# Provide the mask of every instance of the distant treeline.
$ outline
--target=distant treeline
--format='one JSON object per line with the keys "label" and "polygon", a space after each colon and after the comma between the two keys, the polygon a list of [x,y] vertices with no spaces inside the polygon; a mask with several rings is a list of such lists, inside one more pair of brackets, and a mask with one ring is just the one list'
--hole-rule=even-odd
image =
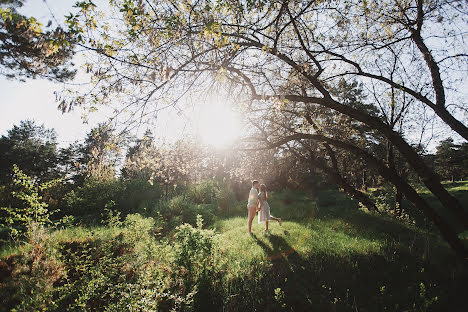
{"label": "distant treeline", "polygon": [[[307,162],[290,154],[274,150],[258,152],[220,152],[187,140],[169,144],[158,144],[149,130],[141,139],[118,137],[112,129],[103,124],[90,131],[83,142],[75,142],[66,147],[59,148],[55,131],[28,119],[16,125],[0,138],[0,207],[19,207],[25,204],[10,194],[19,186],[12,184],[12,170],[14,163],[26,174],[39,183],[59,178],[63,181],[44,193],[43,198],[49,205],[49,209],[58,211],[55,216],[72,215],[95,221],[107,209],[115,209],[124,214],[139,212],[161,204],[161,200],[169,201],[182,194],[191,194],[190,202],[199,205],[217,203],[208,210],[222,209],[227,213],[237,201],[243,200],[251,178],[261,179],[272,189],[302,189],[312,191],[317,188],[325,188],[333,186],[326,176],[315,168],[311,168]],[[435,168],[443,180],[460,180],[468,177],[468,143],[456,144],[451,138],[439,143],[435,154],[424,154],[426,161]],[[346,162],[348,166],[342,169],[346,177],[357,188],[377,186],[382,182],[377,173],[365,167],[358,166],[361,160],[349,158]],[[207,214],[205,220],[211,219]],[[352,155],[341,155],[348,158]]]}

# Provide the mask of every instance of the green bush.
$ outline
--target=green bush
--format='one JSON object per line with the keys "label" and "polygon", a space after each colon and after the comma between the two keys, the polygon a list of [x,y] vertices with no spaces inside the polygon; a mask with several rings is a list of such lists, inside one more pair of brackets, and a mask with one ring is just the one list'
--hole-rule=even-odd
{"label": "green bush", "polygon": [[[81,186],[65,195],[64,204],[62,211],[65,215],[72,215],[76,217],[90,217],[95,222],[101,221],[101,216],[105,209],[107,204],[112,202],[119,203],[124,189],[121,182],[118,180],[112,180],[100,181],[93,179],[89,179]],[[120,210],[118,205],[116,205],[116,209]]]}
{"label": "green bush", "polygon": [[194,281],[205,271],[210,269],[213,258],[215,232],[212,230],[207,230],[203,229],[203,219],[199,214],[197,217],[196,228],[189,224],[184,224],[177,227],[176,229],[174,245],[174,253],[175,255],[174,262],[177,268],[183,268],[190,272],[190,280]]}
{"label": "green bush", "polygon": [[135,179],[123,182],[123,188],[120,200],[117,204],[120,208],[120,211],[125,214],[130,213],[143,213],[161,198],[162,192],[160,185],[156,183],[150,184],[147,180]]}
{"label": "green bush", "polygon": [[212,225],[215,221],[215,206],[212,204],[197,204],[191,201],[187,197],[180,195],[167,200],[161,200],[152,208],[152,215],[156,215],[159,214],[166,222],[165,226],[167,230],[175,229],[179,224],[187,223],[192,225],[196,225],[196,218],[198,214],[202,216],[207,225]]}
{"label": "green bush", "polygon": [[139,242],[144,242],[149,240],[154,229],[155,222],[153,218],[150,217],[146,218],[143,217],[139,214],[128,214],[123,224],[124,227],[122,233],[124,238],[124,242],[125,242],[131,245],[135,245]]}
{"label": "green bush", "polygon": [[214,202],[216,198],[217,186],[215,181],[211,180],[206,180],[201,183],[194,185],[190,185],[187,190],[186,194],[188,199],[193,202],[199,204],[209,204]]}
{"label": "green bush", "polygon": [[[221,302],[219,289],[217,289],[214,282],[220,277],[217,270],[217,254],[215,240],[216,233],[212,230],[207,230],[203,229],[203,218],[198,214],[195,228],[189,224],[184,224],[177,227],[174,237],[173,253],[174,257],[172,269],[173,275],[171,280],[176,289],[181,289],[185,290],[177,295],[182,298],[193,298],[190,308],[196,311],[213,311],[217,306],[218,310]],[[177,284],[182,283],[182,285]]]}
{"label": "green bush", "polygon": [[236,196],[234,192],[230,186],[224,183],[220,183],[222,184],[219,184],[215,192],[215,198],[218,211],[220,213],[224,215],[228,215],[230,214],[232,209],[236,202]]}
{"label": "green bush", "polygon": [[157,184],[150,185],[147,181],[141,180],[133,180],[123,181],[114,179],[114,180],[99,181],[94,179],[89,179],[81,186],[76,188],[65,195],[63,213],[76,216],[85,219],[90,217],[95,222],[100,221],[101,217],[106,207],[113,202],[113,209],[119,212],[124,216],[131,213],[144,213],[161,198],[161,187]]}
{"label": "green bush", "polygon": [[[185,194],[187,199],[192,202],[196,204],[205,205],[209,204],[215,206],[218,214],[227,215],[231,213],[230,211],[236,202],[236,196],[233,190],[228,184],[211,180],[206,180],[196,185],[190,185],[187,190]],[[204,215],[204,219],[209,223],[209,221]]]}
{"label": "green bush", "polygon": [[57,251],[51,246],[49,232],[40,224],[34,223],[30,225],[27,233],[28,245],[20,255],[14,255],[5,260],[11,264],[11,274],[2,276],[2,292],[1,290],[2,309],[9,311],[46,311],[48,307],[53,304],[53,294],[55,285],[59,280],[63,278],[65,273],[61,264],[57,259]]}

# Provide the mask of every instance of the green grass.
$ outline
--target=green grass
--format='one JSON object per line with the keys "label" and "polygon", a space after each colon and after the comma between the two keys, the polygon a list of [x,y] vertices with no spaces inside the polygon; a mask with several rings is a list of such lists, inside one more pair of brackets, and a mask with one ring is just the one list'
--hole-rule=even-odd
{"label": "green grass", "polygon": [[[269,200],[272,215],[283,218],[283,227],[272,221],[269,232],[263,232],[264,224],[258,224],[255,217],[253,227],[254,236],[247,234],[246,208],[243,202],[230,211],[230,217],[219,217],[213,227],[217,235],[214,239],[215,257],[210,262],[209,276],[199,282],[198,296],[194,302],[195,310],[212,311],[222,310],[227,311],[389,311],[462,311],[468,291],[465,284],[468,279],[468,270],[449,247],[433,229],[397,220],[387,215],[378,215],[358,210],[359,205],[336,190],[320,191],[314,201],[306,193],[287,191],[272,194]],[[140,247],[129,247],[118,252],[144,269],[160,265],[166,273],[150,274],[148,278],[167,275],[177,285],[176,291],[188,291],[178,283],[187,283],[187,272],[179,271],[170,265],[171,254],[176,249],[173,236],[140,243]],[[122,229],[105,227],[77,227],[51,232],[49,239],[55,246],[72,246],[86,257],[93,252],[100,254],[99,245],[111,246],[110,255],[117,254],[111,249],[114,243],[121,248]],[[466,205],[468,201],[468,183],[447,184],[448,189]],[[27,247],[5,247],[0,251],[3,259],[26,252]],[[61,248],[65,263],[76,263],[75,254],[66,254],[67,248]],[[126,260],[117,260],[111,276],[118,276],[118,269]],[[112,289],[112,279],[107,279],[108,288]],[[99,277],[107,274],[106,270],[97,272]],[[422,190],[423,196],[430,196]],[[164,303],[160,309],[166,310]]]}
{"label": "green grass", "polygon": [[[356,204],[337,192],[328,191],[320,193],[317,201],[310,200],[306,194],[289,192],[273,195],[271,202],[271,213],[283,219],[283,227],[271,221],[269,234],[263,231],[265,225],[254,222],[252,237],[247,234],[246,217],[238,217],[219,221],[214,225],[220,234],[218,240],[221,251],[227,263],[226,279],[245,281],[245,276],[255,276],[261,283],[265,293],[259,308],[275,305],[274,291],[279,288],[284,294],[283,304],[292,309],[313,309],[319,307],[326,309],[374,311],[388,309],[397,311],[403,308],[411,308],[413,303],[417,306],[429,305],[436,310],[458,303],[450,293],[459,293],[462,286],[462,275],[466,277],[466,271],[446,243],[434,232],[401,222],[387,216],[380,216],[356,210]],[[295,196],[299,199],[297,203],[289,198]],[[252,273],[252,266],[257,271]]]}
{"label": "green grass", "polygon": [[[449,222],[453,228],[455,228],[459,233],[468,231],[463,226],[457,219],[453,214],[449,213],[444,209],[440,203],[429,190],[425,186],[421,186],[417,191],[437,212],[439,214]],[[461,202],[465,209],[468,211],[468,181],[458,181],[456,182],[443,182],[444,187]]]}

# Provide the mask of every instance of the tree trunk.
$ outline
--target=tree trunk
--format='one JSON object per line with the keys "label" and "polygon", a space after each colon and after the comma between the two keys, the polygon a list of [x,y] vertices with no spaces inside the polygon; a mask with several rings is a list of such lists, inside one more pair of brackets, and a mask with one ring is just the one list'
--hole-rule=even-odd
{"label": "tree trunk", "polygon": [[[406,197],[409,200],[414,204],[417,209],[421,210],[424,214],[438,229],[444,238],[457,253],[459,255],[466,261],[468,261],[468,251],[460,239],[459,239],[457,234],[445,220],[443,220],[411,186],[399,176],[396,170],[388,168],[381,162],[368,153],[356,147],[343,142],[337,142],[337,144],[359,155],[368,161],[368,163],[376,167],[379,173],[386,179],[395,185]],[[328,144],[333,144],[329,140]]]}
{"label": "tree trunk", "polygon": [[367,171],[365,170],[363,170],[362,175],[362,189],[365,193],[366,192],[368,191],[367,178]]}
{"label": "tree trunk", "polygon": [[[413,203],[417,209],[421,210],[426,217],[435,225],[445,239],[458,255],[462,257],[468,263],[468,251],[456,233],[446,221],[440,217],[414,189],[413,187],[400,177],[396,171],[389,168],[383,163],[372,155],[356,146],[349,143],[326,137],[322,135],[306,134],[296,134],[284,139],[286,141],[305,139],[310,139],[322,142],[342,148],[354,153],[366,160],[369,165],[375,167],[381,176],[395,185],[409,201]],[[281,145],[285,143],[281,141],[276,143],[276,145]],[[444,189],[445,192],[449,193]]]}
{"label": "tree trunk", "polygon": [[370,198],[360,191],[356,189],[350,184],[339,174],[333,171],[330,168],[322,167],[320,168],[326,173],[329,178],[339,186],[352,198],[358,200],[362,204],[371,211],[379,212],[377,208]]}
{"label": "tree trunk", "polygon": [[426,186],[442,204],[444,208],[454,213],[466,228],[468,228],[468,213],[456,198],[450,195],[448,191],[443,187],[437,175],[427,166],[423,160],[417,153],[401,136],[386,125],[377,117],[371,116],[351,107],[343,105],[330,98],[327,98],[320,102],[325,106],[331,108],[362,122],[368,125],[372,128],[381,132],[406,159],[411,166],[421,178],[421,179]]}

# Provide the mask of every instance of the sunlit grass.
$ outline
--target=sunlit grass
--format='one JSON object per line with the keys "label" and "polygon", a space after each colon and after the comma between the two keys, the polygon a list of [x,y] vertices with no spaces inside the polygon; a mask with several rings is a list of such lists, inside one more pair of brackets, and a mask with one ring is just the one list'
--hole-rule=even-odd
{"label": "sunlit grass", "polygon": [[[454,253],[448,245],[432,227],[423,227],[382,214],[370,213],[359,209],[359,204],[335,189],[318,192],[317,198],[311,199],[306,192],[284,191],[270,194],[271,213],[283,220],[282,227],[274,221],[270,221],[270,232],[264,232],[265,225],[253,220],[253,237],[247,233],[247,213],[244,203],[237,203],[230,213],[231,217],[219,216],[212,227],[215,231],[215,249],[216,255],[209,280],[211,296],[216,296],[234,311],[254,309],[262,310],[271,305],[275,311],[284,305],[293,310],[298,308],[324,310],[320,307],[334,307],[338,310],[399,310],[399,306],[410,307],[416,302],[419,308],[428,303],[443,310],[454,301],[464,300],[459,294],[467,273]],[[52,246],[81,246],[87,252],[119,241],[123,236],[132,234],[122,228],[103,226],[87,227],[78,226],[69,228],[52,230],[47,239]],[[167,237],[157,236],[148,237],[136,243],[143,248],[129,248],[123,251],[135,259],[141,259],[140,251],[153,252],[149,262],[161,264],[164,269],[174,257],[174,230],[167,232]],[[28,246],[17,247],[11,245],[2,247],[1,257],[24,254]],[[463,201],[467,184],[458,184],[451,187],[450,191]],[[75,255],[64,253],[64,259],[74,260]],[[278,292],[282,293],[281,305],[275,296]],[[58,248],[63,252],[69,249]]]}

